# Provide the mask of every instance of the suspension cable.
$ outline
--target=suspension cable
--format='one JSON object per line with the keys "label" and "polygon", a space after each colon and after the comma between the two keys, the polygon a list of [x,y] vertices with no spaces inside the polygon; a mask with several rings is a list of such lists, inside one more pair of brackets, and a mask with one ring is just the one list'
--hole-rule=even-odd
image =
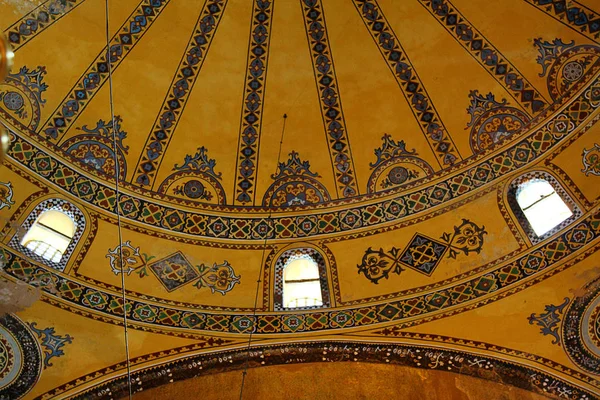
{"label": "suspension cable", "polygon": [[[242,379],[239,399],[242,400],[245,381],[249,364],[250,351],[251,347],[253,334],[256,327],[256,316],[259,292],[260,290],[261,277],[263,272],[263,268],[265,261],[265,256],[268,236],[265,233],[262,249],[261,262],[259,268],[258,278],[256,282],[256,288],[252,318],[253,324],[253,328],[250,332],[247,346],[245,363],[242,373]],[[276,166],[275,167],[275,175],[277,172],[281,157],[282,145],[284,137],[287,115],[288,114],[283,114],[283,124],[280,139]],[[272,225],[272,208],[270,208],[267,219],[268,225]]]}
{"label": "suspension cable", "polygon": [[105,0],[106,46],[106,56],[108,67],[109,99],[114,158],[115,170],[115,181],[116,209],[117,218],[119,259],[121,275],[121,282],[123,309],[124,339],[125,344],[127,377],[128,385],[129,399],[132,400],[132,394],[131,371],[129,345],[128,328],[125,286],[125,278],[122,245],[122,234],[121,215],[119,206],[120,194],[120,173],[118,149],[117,143],[116,120],[114,111],[112,66],[110,50],[109,15],[109,9],[108,0]]}

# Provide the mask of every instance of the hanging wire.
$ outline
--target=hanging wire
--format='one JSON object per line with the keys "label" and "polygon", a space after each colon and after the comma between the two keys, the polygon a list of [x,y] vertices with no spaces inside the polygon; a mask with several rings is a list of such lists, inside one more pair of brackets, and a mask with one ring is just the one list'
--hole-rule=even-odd
{"label": "hanging wire", "polygon": [[113,94],[112,63],[110,57],[109,11],[108,0],[105,0],[106,44],[106,55],[108,66],[109,98],[110,109],[114,159],[115,159],[115,183],[116,207],[118,234],[118,242],[121,277],[123,310],[124,338],[126,354],[126,364],[129,399],[132,400],[132,393],[131,372],[128,331],[128,324],[126,312],[125,278],[123,261],[122,242],[122,235],[121,216],[119,207],[120,189],[120,174],[115,117],[114,109]]}
{"label": "hanging wire", "polygon": [[[261,262],[259,268],[258,278],[256,282],[256,287],[253,311],[252,317],[254,328],[250,332],[247,346],[245,363],[242,375],[242,379],[239,399],[242,400],[245,381],[249,364],[250,351],[252,342],[253,333],[256,326],[256,316],[259,292],[263,268],[265,261],[265,257],[267,241],[267,235],[265,235],[262,248]],[[277,173],[277,169],[279,165],[281,157],[282,145],[284,137],[287,115],[288,114],[283,114],[283,125],[280,138],[276,167],[275,165],[275,174]],[[272,207],[269,211],[267,219],[270,224],[272,224]]]}

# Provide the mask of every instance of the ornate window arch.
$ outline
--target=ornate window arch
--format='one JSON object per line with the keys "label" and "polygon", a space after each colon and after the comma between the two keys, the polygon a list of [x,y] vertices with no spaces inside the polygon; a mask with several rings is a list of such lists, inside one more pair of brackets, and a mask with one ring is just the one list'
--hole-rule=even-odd
{"label": "ornate window arch", "polygon": [[275,262],[274,307],[276,311],[293,310],[300,310],[329,307],[331,303],[327,281],[327,270],[325,258],[319,251],[311,247],[298,247],[284,251]]}
{"label": "ornate window arch", "polygon": [[532,171],[518,177],[509,184],[508,193],[508,203],[516,218],[532,243],[537,243],[560,231],[582,215],[580,208],[553,175],[544,171]]}
{"label": "ornate window arch", "polygon": [[63,199],[52,198],[40,202],[31,212],[22,224],[22,230],[15,233],[8,245],[13,248],[43,264],[60,271],[64,270],[79,241],[82,236],[86,226],[86,220],[84,214],[77,206]]}

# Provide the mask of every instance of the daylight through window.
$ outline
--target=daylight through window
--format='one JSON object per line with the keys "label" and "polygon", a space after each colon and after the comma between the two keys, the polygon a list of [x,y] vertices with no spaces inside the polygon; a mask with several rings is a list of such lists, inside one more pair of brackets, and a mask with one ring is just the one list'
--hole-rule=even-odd
{"label": "daylight through window", "polygon": [[75,224],[69,216],[57,210],[50,210],[42,213],[35,222],[22,239],[21,244],[34,253],[48,260],[58,263],[73,238],[76,228]]}
{"label": "daylight through window", "polygon": [[519,186],[516,194],[516,200],[537,236],[541,236],[549,231],[573,215],[571,210],[557,193],[554,188],[548,181],[541,179],[533,179],[524,183]]}
{"label": "daylight through window", "polygon": [[322,306],[323,304],[318,264],[309,256],[290,260],[284,268],[283,275],[283,306],[286,308],[295,308],[315,306]]}

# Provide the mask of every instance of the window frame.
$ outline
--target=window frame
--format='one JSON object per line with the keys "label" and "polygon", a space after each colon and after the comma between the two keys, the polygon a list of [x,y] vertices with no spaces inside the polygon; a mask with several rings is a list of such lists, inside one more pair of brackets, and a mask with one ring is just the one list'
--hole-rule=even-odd
{"label": "window frame", "polygon": [[[292,311],[318,309],[330,307],[330,298],[329,289],[327,281],[327,268],[325,258],[321,252],[311,247],[296,247],[285,251],[280,255],[275,263],[274,296],[274,307],[275,311]],[[284,307],[283,302],[284,269],[292,260],[309,257],[316,263],[318,268],[321,291],[322,305],[297,307]]]}
{"label": "window frame", "polygon": [[[563,185],[550,173],[543,171],[531,171],[516,178],[511,181],[508,188],[507,195],[508,203],[512,212],[532,244],[536,244],[552,236],[571,224],[583,215],[581,209],[563,187]],[[547,182],[554,190],[563,202],[571,211],[572,215],[545,233],[539,236],[536,233],[517,200],[517,193],[520,187],[532,180],[542,180]]]}
{"label": "window frame", "polygon": [[[16,250],[40,263],[59,271],[63,272],[76,247],[84,233],[86,226],[86,218],[80,209],[72,203],[64,199],[51,198],[40,202],[29,214],[25,219],[21,225],[22,229],[26,231],[25,235],[21,235],[16,231],[9,243],[9,246]],[[52,210],[61,212],[69,217],[75,225],[75,231],[70,241],[59,262],[55,262],[37,254],[20,243],[24,237],[34,225],[42,214]]]}

